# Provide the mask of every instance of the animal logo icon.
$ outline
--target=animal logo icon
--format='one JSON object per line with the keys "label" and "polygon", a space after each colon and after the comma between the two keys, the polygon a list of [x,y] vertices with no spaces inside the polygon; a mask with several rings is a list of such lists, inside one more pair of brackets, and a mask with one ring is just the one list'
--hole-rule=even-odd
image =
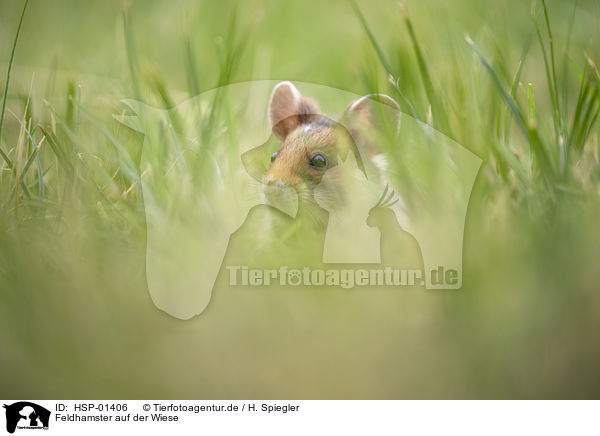
{"label": "animal logo icon", "polygon": [[48,429],[51,412],[45,408],[32,402],[22,401],[8,405],[4,405],[6,417],[6,429],[10,434],[14,433],[17,428],[30,429]]}

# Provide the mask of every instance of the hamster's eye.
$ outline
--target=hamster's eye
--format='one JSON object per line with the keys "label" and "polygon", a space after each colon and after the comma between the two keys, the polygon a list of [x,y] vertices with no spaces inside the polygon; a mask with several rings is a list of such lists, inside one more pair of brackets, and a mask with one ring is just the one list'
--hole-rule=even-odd
{"label": "hamster's eye", "polygon": [[317,153],[317,154],[313,155],[310,160],[310,166],[317,169],[322,170],[326,168],[327,166],[327,161],[325,157],[321,154]]}
{"label": "hamster's eye", "polygon": [[276,152],[272,154],[271,157],[271,162],[273,162],[276,158],[278,156],[278,152]]}

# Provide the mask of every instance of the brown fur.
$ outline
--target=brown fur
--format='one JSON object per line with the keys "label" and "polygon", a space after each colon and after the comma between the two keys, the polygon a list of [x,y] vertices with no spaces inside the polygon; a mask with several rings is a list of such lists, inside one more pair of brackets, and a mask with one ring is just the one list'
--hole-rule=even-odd
{"label": "brown fur", "polygon": [[[339,158],[345,160],[347,153],[353,146],[352,138],[347,130],[339,124],[328,119],[319,113],[319,108],[314,101],[304,96],[289,82],[282,82],[274,88],[269,106],[269,115],[272,131],[282,141],[282,145],[275,159],[263,177],[263,183],[270,184],[292,186],[299,190],[313,187],[320,182],[326,170],[336,165]],[[342,116],[344,124],[353,125],[352,136],[359,137],[360,128],[365,124],[376,125],[372,112],[376,103],[381,103],[391,109],[393,119],[397,122],[397,113],[393,113],[400,108],[392,98],[382,95],[370,95],[353,102]],[[317,169],[310,165],[311,158],[317,153],[322,154],[327,160],[327,169]],[[376,149],[367,145],[367,147],[372,154],[376,154]]]}
{"label": "brown fur", "polygon": [[330,168],[336,165],[338,156],[344,140],[339,128],[328,120],[322,118],[307,124],[299,124],[287,135],[277,156],[263,177],[264,183],[307,187],[319,183],[325,171],[310,167],[311,157],[318,153],[324,155]]}
{"label": "brown fur", "polygon": [[300,94],[295,87],[288,82],[283,82],[276,87],[273,92],[269,108],[269,115],[273,131],[279,139],[284,140],[289,133],[299,125],[313,122],[319,117],[319,107],[314,101]]}

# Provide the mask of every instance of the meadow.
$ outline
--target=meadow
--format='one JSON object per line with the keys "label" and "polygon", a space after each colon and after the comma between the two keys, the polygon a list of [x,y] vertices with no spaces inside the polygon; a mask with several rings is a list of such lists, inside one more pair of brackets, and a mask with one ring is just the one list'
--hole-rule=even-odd
{"label": "meadow", "polygon": [[[600,225],[600,75],[598,71],[600,4],[594,0],[496,1],[458,0],[449,4],[433,1],[247,1],[59,1],[51,2],[7,0],[0,3],[0,50],[2,114],[0,141],[0,393],[7,398],[596,398],[600,392]],[[431,126],[483,160],[468,207],[463,250],[463,287],[459,290],[306,288],[241,290],[229,286],[225,270],[218,276],[208,308],[191,320],[178,320],[159,310],[149,296],[146,272],[147,227],[140,173],[144,136],[118,120],[133,113],[123,100],[137,100],[155,108],[170,109],[219,86],[267,79],[317,84],[361,95],[380,91],[394,97],[405,114]],[[251,226],[231,243],[242,249],[257,238]],[[233,137],[242,139],[247,132],[233,131]]]}

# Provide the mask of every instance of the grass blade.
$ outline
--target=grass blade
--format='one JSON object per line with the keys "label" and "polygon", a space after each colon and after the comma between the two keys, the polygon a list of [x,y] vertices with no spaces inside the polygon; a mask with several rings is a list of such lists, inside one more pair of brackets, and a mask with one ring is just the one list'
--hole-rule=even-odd
{"label": "grass blade", "polygon": [[355,0],[348,0],[355,14],[359,20],[372,45],[375,50],[380,61],[389,77],[389,80],[404,106],[409,109],[407,111],[412,117],[419,118],[413,104],[408,99],[402,91],[394,74],[391,65],[375,37]]}
{"label": "grass blade", "polygon": [[368,24],[365,18],[357,4],[355,0],[348,0],[355,13],[367,35],[377,54],[383,66],[387,73],[393,76],[391,65],[377,41]]}
{"label": "grass blade", "polygon": [[503,99],[513,114],[521,131],[529,143],[532,151],[532,159],[534,156],[539,165],[541,174],[545,181],[546,185],[551,193],[554,189],[552,182],[555,174],[555,168],[550,157],[551,155],[547,145],[541,138],[535,126],[528,125],[525,115],[515,100],[504,88],[498,76],[485,57],[480,51],[468,35],[464,35],[466,40],[473,50],[489,74],[492,80]]}
{"label": "grass blade", "polygon": [[196,64],[196,60],[191,40],[187,34],[184,41],[185,42],[186,58],[186,71],[187,75],[188,85],[190,96],[197,96],[200,92],[200,87],[198,81],[198,76]]}
{"label": "grass blade", "polygon": [[[545,74],[553,112],[552,122],[553,120],[554,134],[557,142],[558,142],[561,130],[560,125],[560,112],[558,112],[558,98],[552,73],[553,69],[551,62],[548,58],[548,54],[546,50],[543,37],[537,20],[534,14],[533,18],[536,30],[536,34],[539,42],[543,57]],[[551,41],[550,57],[554,58],[553,51],[553,44]],[[546,13],[545,5],[544,3],[544,10]]]}
{"label": "grass blade", "polygon": [[[22,11],[17,30],[13,44],[7,72],[6,80],[3,98],[2,105],[2,109],[0,115],[0,142],[2,137],[3,124],[5,113],[6,102],[7,98],[11,72],[14,59],[14,56],[22,24],[27,6],[29,0],[25,0],[24,6]],[[2,156],[7,162],[6,157],[5,153],[2,151]]]}
{"label": "grass blade", "polygon": [[535,123],[536,116],[535,111],[535,104],[533,87],[532,83],[528,83],[528,121],[530,125]]}
{"label": "grass blade", "polygon": [[141,101],[141,90],[139,84],[140,83],[139,78],[137,57],[129,17],[127,11],[124,11],[123,16],[123,24],[125,43],[128,64],[135,98]]}
{"label": "grass blade", "polygon": [[66,155],[61,147],[58,143],[58,140],[52,132],[51,130],[46,130],[42,125],[38,125],[43,134],[46,138],[48,143],[61,164],[70,174],[72,172],[73,168]]}
{"label": "grass blade", "polygon": [[[547,31],[549,43],[549,47],[551,64],[551,68],[552,80],[554,92],[556,107],[556,113],[558,117],[557,123],[558,122],[560,126],[562,123],[560,115],[560,100],[558,92],[557,80],[555,63],[555,55],[554,44],[549,18],[548,11],[545,0],[542,0],[542,3]],[[561,130],[562,132],[562,125]]]}
{"label": "grass blade", "polygon": [[432,81],[425,60],[425,58],[419,43],[408,11],[404,5],[402,5],[402,16],[408,31],[415,53],[420,74],[427,97],[431,105],[431,109],[433,117],[434,126],[444,133],[448,135],[450,134],[446,115],[434,89]]}

